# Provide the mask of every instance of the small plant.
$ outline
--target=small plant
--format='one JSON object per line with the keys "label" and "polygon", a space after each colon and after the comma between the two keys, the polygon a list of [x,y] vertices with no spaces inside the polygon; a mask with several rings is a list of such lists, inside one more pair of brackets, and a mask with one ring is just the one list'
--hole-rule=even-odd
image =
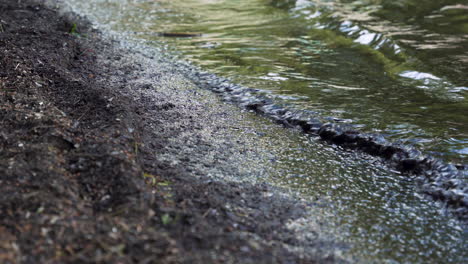
{"label": "small plant", "polygon": [[163,225],[167,225],[171,223],[172,221],[172,219],[170,215],[166,213],[167,214],[165,214],[161,216],[161,220]]}
{"label": "small plant", "polygon": [[153,186],[168,186],[172,183],[171,182],[167,181],[158,180],[158,176],[153,175],[148,173],[143,173],[143,177],[147,180],[147,182]]}
{"label": "small plant", "polygon": [[77,24],[75,23],[73,23],[72,27],[69,32],[70,34],[75,35],[79,35],[78,31],[77,30]]}
{"label": "small plant", "polygon": [[136,140],[134,143],[134,152],[137,157],[139,149],[138,143]]}
{"label": "small plant", "polygon": [[157,182],[156,176],[153,175],[148,173],[143,173],[144,178],[147,179],[152,186],[155,186]]}

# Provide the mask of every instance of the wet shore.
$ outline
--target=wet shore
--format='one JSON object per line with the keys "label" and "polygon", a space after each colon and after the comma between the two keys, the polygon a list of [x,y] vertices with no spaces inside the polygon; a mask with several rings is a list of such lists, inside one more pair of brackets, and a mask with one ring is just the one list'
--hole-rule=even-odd
{"label": "wet shore", "polygon": [[[245,125],[241,120],[252,113],[239,111],[238,105],[271,117],[286,126],[298,128],[336,144],[353,143],[347,136],[360,136],[322,124],[316,126],[254,97],[245,96],[249,90],[237,89],[228,81],[167,60],[156,51],[137,49],[128,43],[116,41],[93,29],[85,19],[58,9],[46,7],[33,1],[6,0],[0,4],[1,89],[0,142],[0,216],[0,262],[5,263],[97,263],[325,263],[360,262],[347,259],[341,253],[351,247],[332,236],[325,235],[327,217],[314,222],[310,217],[329,205],[291,193],[262,179],[270,168],[252,138],[234,135]],[[365,146],[372,150],[381,151],[380,143],[370,137]],[[226,99],[236,104],[227,104],[210,90],[219,89]],[[303,222],[308,228],[296,228]],[[457,198],[458,209],[463,201]],[[466,215],[466,211],[459,211],[459,216]],[[402,160],[409,160],[403,153]]]}
{"label": "wet shore", "polygon": [[210,140],[210,134],[222,129],[219,119],[230,120],[232,107],[224,105],[221,101],[211,102],[216,116],[203,103],[209,95],[199,90],[188,80],[165,67],[165,62],[149,55],[136,52],[102,39],[100,33],[89,28],[88,23],[71,14],[65,15],[32,1],[6,0],[0,4],[1,30],[0,34],[1,74],[0,187],[2,194],[0,201],[0,263],[132,263],[319,263],[343,262],[332,253],[336,246],[320,239],[299,242],[294,231],[286,227],[287,223],[304,216],[311,204],[279,192],[278,188],[262,183],[255,184],[217,181],[205,176],[208,171],[212,174],[241,174],[236,158],[242,150],[237,142]]}

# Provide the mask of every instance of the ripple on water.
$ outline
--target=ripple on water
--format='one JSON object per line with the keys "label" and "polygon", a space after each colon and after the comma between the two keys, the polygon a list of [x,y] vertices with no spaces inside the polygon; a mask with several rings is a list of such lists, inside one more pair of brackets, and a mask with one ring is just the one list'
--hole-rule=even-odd
{"label": "ripple on water", "polygon": [[[427,152],[452,160],[465,162],[467,138],[466,65],[459,62],[466,59],[466,38],[458,33],[463,32],[464,13],[456,8],[442,6],[433,14],[423,14],[423,22],[410,23],[402,19],[385,19],[385,12],[381,12],[377,18],[371,13],[379,11],[376,7],[342,4],[337,1],[295,1],[296,4],[269,6],[265,2],[286,3],[282,1],[183,1],[77,0],[70,4],[88,14],[103,27],[130,38],[134,37],[154,42],[159,48],[165,44],[175,45],[180,53],[206,68],[246,86],[258,88],[270,99],[335,120],[342,120],[364,130],[382,133],[393,139],[398,139],[418,145]],[[284,130],[258,117],[251,116],[250,126],[256,129],[257,151],[266,152],[270,158],[264,161],[270,168],[268,175],[270,181],[299,191],[314,201],[318,207],[312,207],[309,220],[290,227],[299,229],[321,222],[329,223],[335,235],[354,246],[347,253],[369,262],[406,263],[462,263],[466,258],[466,228],[443,211],[443,207],[421,195],[413,178],[394,172],[382,166],[378,159],[361,154],[336,151],[335,147],[324,145],[315,138]],[[156,32],[204,32],[203,37],[187,39],[162,39]],[[443,26],[459,17],[461,22],[455,27]]]}

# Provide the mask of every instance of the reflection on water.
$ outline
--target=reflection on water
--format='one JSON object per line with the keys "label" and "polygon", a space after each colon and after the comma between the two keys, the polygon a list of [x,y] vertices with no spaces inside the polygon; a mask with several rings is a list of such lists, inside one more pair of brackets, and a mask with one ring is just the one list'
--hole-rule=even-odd
{"label": "reflection on water", "polygon": [[[163,42],[174,48],[174,52],[210,70],[247,86],[262,89],[266,96],[295,108],[310,110],[325,118],[349,124],[366,131],[379,132],[389,138],[413,144],[447,160],[466,163],[468,155],[468,81],[466,77],[468,70],[468,8],[460,1],[365,0],[359,1],[259,0],[76,0],[72,4],[92,14],[97,21],[110,29],[131,37],[153,42],[158,46]],[[380,263],[462,263],[467,257],[465,248],[466,230],[457,222],[439,211],[440,207],[417,195],[417,190],[411,178],[372,166],[372,157],[365,160],[353,158],[353,154],[338,154],[310,138],[298,134],[276,131],[265,131],[265,137],[259,140],[272,154],[271,166],[274,170],[272,178],[277,184],[290,186],[321,201],[326,201],[326,211],[335,215],[324,221],[335,223],[342,231],[343,239],[354,245],[349,254]],[[184,38],[163,38],[160,32],[203,32],[202,37]],[[257,123],[265,122],[258,118]]]}
{"label": "reflection on water", "polygon": [[[325,221],[334,223],[343,236],[345,241],[355,245],[348,254],[362,258],[357,263],[461,263],[462,259],[468,257],[464,252],[466,235],[455,220],[438,216],[437,206],[418,195],[415,191],[414,183],[406,176],[389,173],[377,168],[368,166],[366,160],[359,163],[349,162],[351,155],[331,156],[327,150],[316,151],[317,144],[311,140],[307,144],[297,144],[294,149],[294,143],[289,143],[289,148],[283,148],[274,164],[276,171],[283,174],[280,181],[296,188],[318,199],[317,204],[324,203],[333,213]],[[277,141],[289,141],[283,137]]]}
{"label": "reflection on water", "polygon": [[[306,0],[204,1],[197,0],[123,1],[95,0],[115,8],[99,18],[113,29],[135,34],[145,40],[170,43],[185,57],[212,71],[228,77],[244,85],[264,90],[270,97],[298,108],[316,111],[322,117],[328,116],[348,121],[362,130],[381,133],[392,139],[415,145],[429,153],[455,163],[467,163],[467,157],[461,150],[465,149],[468,130],[468,104],[466,99],[468,83],[468,7],[455,0],[432,1],[399,0],[333,1]],[[166,38],[159,36],[159,32],[203,32],[202,37],[186,38]],[[120,6],[125,6],[125,11],[121,12]],[[115,16],[121,18],[116,24]]]}
{"label": "reflection on water", "polygon": [[[228,77],[244,85],[261,89],[270,97],[298,108],[316,111],[321,116],[344,120],[365,131],[382,133],[389,138],[416,145],[427,152],[453,162],[466,163],[467,157],[462,150],[466,148],[468,128],[467,78],[468,66],[468,8],[459,1],[420,1],[402,0],[396,1],[378,0],[356,1],[261,0],[253,1],[217,1],[177,0],[173,1],[120,1],[126,4],[126,12],[119,14],[109,13],[103,21],[109,22],[113,28],[136,34],[146,40],[171,43],[185,57],[212,71]],[[203,37],[170,39],[158,36],[157,32],[203,32]],[[119,23],[113,23],[115,15],[122,17]],[[102,1],[115,5],[119,5],[119,1]]]}

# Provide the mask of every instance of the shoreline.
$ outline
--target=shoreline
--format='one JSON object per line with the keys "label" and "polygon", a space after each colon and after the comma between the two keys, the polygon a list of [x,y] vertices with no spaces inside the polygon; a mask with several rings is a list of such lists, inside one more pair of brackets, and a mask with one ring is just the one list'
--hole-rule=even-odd
{"label": "shoreline", "polygon": [[[263,167],[242,169],[262,158],[254,151],[248,152],[241,137],[233,138],[227,127],[236,126],[243,117],[236,103],[226,104],[211,91],[200,89],[200,84],[186,74],[193,68],[184,69],[154,52],[144,52],[103,36],[98,30],[93,30],[86,20],[62,10],[50,9],[32,0],[24,1],[6,0],[0,7],[2,30],[0,34],[1,83],[0,134],[0,190],[3,194],[0,200],[0,238],[0,263],[57,263],[81,262],[130,263],[341,263],[361,261],[346,259],[339,253],[348,246],[333,237],[321,236],[327,224],[316,222],[316,229],[310,231],[319,237],[303,239],[300,231],[287,227],[293,223],[309,220],[307,214],[313,214],[317,204],[266,182],[242,180],[250,174],[261,175]],[[50,7],[57,1],[48,1]]]}
{"label": "shoreline", "polygon": [[[348,125],[322,121],[321,117],[309,114],[305,111],[291,110],[275,103],[271,100],[257,95],[257,90],[232,83],[228,79],[218,77],[214,74],[196,71],[192,79],[198,85],[221,95],[225,101],[233,103],[243,109],[254,112],[290,129],[297,129],[307,135],[319,138],[331,145],[335,145],[347,150],[361,152],[381,159],[384,164],[409,177],[416,177],[415,181],[423,194],[428,195],[432,200],[445,202],[455,215],[463,221],[468,221],[468,186],[466,180],[468,173],[468,166],[464,164],[454,165],[425,154],[414,147],[388,141],[381,135],[361,132]],[[193,72],[190,67],[185,65],[189,72]]]}
{"label": "shoreline", "polygon": [[[0,41],[2,95],[0,143],[0,189],[2,193],[0,200],[0,262],[5,263],[136,262],[180,263],[324,263],[347,262],[333,253],[337,246],[325,239],[299,240],[294,230],[287,228],[287,224],[303,217],[313,206],[308,202],[285,194],[277,187],[262,183],[216,181],[204,174],[211,173],[241,174],[236,158],[242,150],[237,143],[223,137],[221,142],[211,142],[210,134],[222,129],[223,124],[214,124],[218,120],[200,101],[210,93],[197,90],[183,76],[170,73],[162,66],[165,62],[125,48],[101,38],[100,33],[89,28],[89,23],[71,15],[59,13],[33,1],[6,0],[0,6],[2,29]],[[228,122],[232,107],[219,101],[211,107]],[[182,153],[177,163],[170,156],[174,153]],[[213,160],[209,156],[213,151],[220,156]]]}
{"label": "shoreline", "polygon": [[[344,151],[350,151],[370,156],[371,159],[376,158],[385,166],[402,174],[413,180],[420,193],[426,196],[431,200],[443,203],[455,215],[465,222],[468,218],[468,183],[466,179],[468,168],[466,164],[452,164],[426,154],[412,146],[393,142],[386,139],[380,134],[367,133],[357,130],[350,125],[331,122],[326,118],[310,111],[306,111],[290,109],[284,105],[280,105],[262,95],[257,89],[236,84],[228,79],[204,71],[199,67],[187,62],[164,55],[164,57],[176,65],[174,69],[197,86],[215,93],[225,102],[235,105],[243,111],[251,112],[295,131],[300,131],[311,138],[320,140],[332,146],[337,146]],[[139,50],[145,50],[143,43]]]}

